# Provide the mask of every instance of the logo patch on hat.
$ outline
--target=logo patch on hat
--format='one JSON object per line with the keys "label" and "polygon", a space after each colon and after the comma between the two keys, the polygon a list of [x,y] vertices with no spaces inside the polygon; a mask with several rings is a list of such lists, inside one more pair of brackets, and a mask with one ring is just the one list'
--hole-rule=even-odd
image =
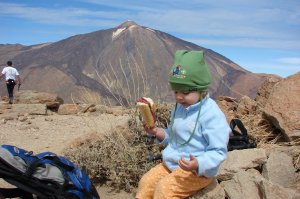
{"label": "logo patch on hat", "polygon": [[172,74],[172,76],[179,78],[186,78],[186,70],[182,68],[182,67],[181,65],[177,65],[175,68],[175,66],[173,67],[171,72]]}

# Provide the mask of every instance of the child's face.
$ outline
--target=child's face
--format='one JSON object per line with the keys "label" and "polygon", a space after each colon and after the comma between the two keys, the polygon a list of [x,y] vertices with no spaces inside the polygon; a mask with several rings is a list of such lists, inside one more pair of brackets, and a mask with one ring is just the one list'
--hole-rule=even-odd
{"label": "child's face", "polygon": [[174,91],[175,98],[177,102],[181,104],[186,108],[191,105],[197,103],[200,99],[200,93],[197,91]]}

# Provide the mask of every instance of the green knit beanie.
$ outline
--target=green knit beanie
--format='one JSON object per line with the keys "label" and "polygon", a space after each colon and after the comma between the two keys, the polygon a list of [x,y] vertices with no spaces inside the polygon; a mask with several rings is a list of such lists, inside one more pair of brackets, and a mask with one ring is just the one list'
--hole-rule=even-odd
{"label": "green knit beanie", "polygon": [[196,51],[178,50],[175,54],[174,63],[171,69],[171,72],[169,76],[169,83],[171,86],[172,90],[179,91],[206,91],[211,82],[211,76],[207,65],[204,59],[204,51]]}

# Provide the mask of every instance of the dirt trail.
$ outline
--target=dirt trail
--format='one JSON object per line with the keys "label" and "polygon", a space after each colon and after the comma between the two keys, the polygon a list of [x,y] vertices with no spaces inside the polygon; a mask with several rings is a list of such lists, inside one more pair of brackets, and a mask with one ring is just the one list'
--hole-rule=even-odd
{"label": "dirt trail", "polygon": [[57,153],[62,153],[63,149],[69,145],[74,139],[87,136],[92,133],[97,133],[99,134],[108,132],[113,128],[118,125],[126,124],[128,117],[127,115],[121,116],[115,116],[111,114],[103,114],[96,116],[84,116],[62,115],[53,114],[55,115],[44,116],[40,115],[32,116],[27,116],[27,120],[23,121],[14,119],[1,122],[0,144],[9,144],[18,146],[25,149],[35,151],[33,152],[51,151]]}
{"label": "dirt trail", "polygon": [[[53,114],[45,116],[40,115],[28,116],[22,118],[6,117],[2,114],[0,114],[0,144],[7,144],[14,145],[27,150],[31,150],[35,153],[46,151],[50,151],[62,155],[63,149],[78,138],[85,137],[92,133],[97,133],[100,135],[109,131],[116,126],[126,124],[128,120],[128,115],[122,115],[116,116],[112,114],[100,114],[96,116],[80,115],[81,116],[73,115],[60,115],[53,113]],[[98,191],[102,199],[129,199],[134,197],[130,194],[123,192],[117,193],[111,190],[107,187],[103,186],[97,188]],[[9,187],[9,185],[2,181],[0,181],[0,187]]]}

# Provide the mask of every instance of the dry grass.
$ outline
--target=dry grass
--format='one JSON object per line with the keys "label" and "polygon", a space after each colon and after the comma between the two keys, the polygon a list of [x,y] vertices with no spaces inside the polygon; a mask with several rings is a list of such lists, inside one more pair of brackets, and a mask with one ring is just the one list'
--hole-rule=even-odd
{"label": "dry grass", "polygon": [[[80,104],[102,104],[103,102],[102,98],[98,93],[92,92],[92,91],[85,88],[84,87],[81,91],[80,89],[80,97],[75,101],[78,102]],[[74,103],[74,100],[72,96],[71,97],[71,98]]]}
{"label": "dry grass", "polygon": [[[162,147],[155,143],[153,139],[149,139],[142,127],[141,121],[141,117],[138,111],[135,109],[131,111],[131,118],[126,127],[118,127],[100,138],[100,137],[93,136],[85,140],[78,141],[64,152],[66,156],[79,166],[86,169],[87,173],[95,183],[105,183],[114,188],[127,191],[133,191],[137,186],[137,184],[142,175],[159,162],[161,160],[152,161],[148,160],[149,155],[153,155],[160,154]],[[170,113],[169,105],[159,105],[157,109],[158,126],[166,127]]]}
{"label": "dry grass", "polygon": [[[138,48],[136,51],[139,56],[134,57],[131,53],[127,54],[127,59],[123,60],[119,59],[118,67],[115,67],[111,64],[106,65],[101,67],[101,71],[95,70],[97,81],[103,85],[111,95],[113,99],[106,99],[112,104],[116,104],[126,107],[134,107],[137,99],[141,97],[150,96],[157,102],[163,102],[169,90],[168,84],[158,83],[158,79],[149,81],[148,75],[146,68],[147,66],[143,64],[143,59]],[[155,76],[158,78],[158,75]]]}
{"label": "dry grass", "polygon": [[257,113],[259,114],[240,115],[239,118],[244,124],[247,130],[250,137],[256,141],[259,148],[263,148],[265,144],[275,144],[281,136],[281,135],[275,127],[262,117],[261,113]]}

